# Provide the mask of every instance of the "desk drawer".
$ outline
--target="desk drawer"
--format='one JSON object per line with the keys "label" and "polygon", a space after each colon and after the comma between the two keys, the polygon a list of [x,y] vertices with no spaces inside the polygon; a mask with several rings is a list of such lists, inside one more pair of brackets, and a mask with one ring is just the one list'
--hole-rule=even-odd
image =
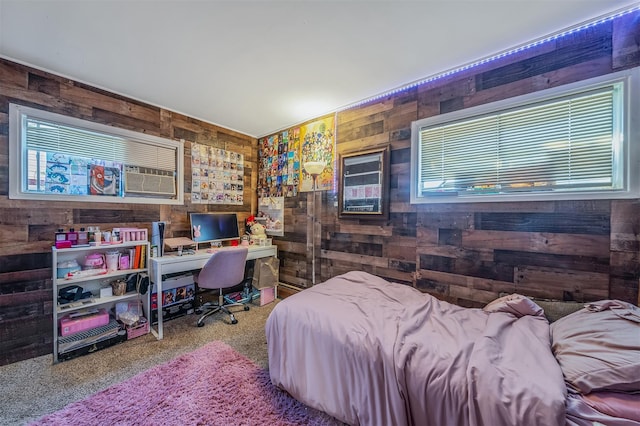
{"label": "desk drawer", "polygon": [[162,265],[162,274],[165,275],[176,273],[182,273],[187,271],[196,270],[202,269],[202,268],[208,259],[190,259],[185,261],[168,263]]}

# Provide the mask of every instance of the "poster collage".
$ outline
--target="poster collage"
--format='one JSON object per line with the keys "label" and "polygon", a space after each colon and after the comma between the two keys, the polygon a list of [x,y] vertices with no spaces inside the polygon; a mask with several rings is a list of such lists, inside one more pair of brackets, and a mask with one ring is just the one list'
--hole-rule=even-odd
{"label": "poster collage", "polygon": [[298,127],[289,129],[273,135],[259,139],[258,144],[259,165],[258,192],[258,197],[290,197],[297,196],[299,192],[308,192],[313,190],[313,179],[304,169],[303,165],[309,161],[321,161],[327,164],[322,174],[318,176],[317,185],[317,190],[329,190],[333,188],[334,174],[334,130],[335,120],[332,116]]}
{"label": "poster collage", "polygon": [[222,149],[194,143],[191,150],[191,165],[192,175],[191,202],[197,204],[226,204],[239,205],[243,204],[244,178],[244,156],[239,153]]}
{"label": "poster collage", "polygon": [[89,195],[122,196],[122,163],[98,160],[58,153],[46,152],[46,170],[44,186],[44,192],[48,194]]}

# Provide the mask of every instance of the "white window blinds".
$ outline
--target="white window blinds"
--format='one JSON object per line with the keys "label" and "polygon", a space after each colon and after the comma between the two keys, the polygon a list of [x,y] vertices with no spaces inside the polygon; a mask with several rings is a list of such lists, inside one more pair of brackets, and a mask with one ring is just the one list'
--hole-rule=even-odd
{"label": "white window blinds", "polygon": [[625,189],[623,136],[624,108],[624,82],[603,86],[539,101],[468,116],[453,121],[415,126],[417,133],[417,197],[451,196],[460,197],[509,194],[596,191],[616,191]]}
{"label": "white window blinds", "polygon": [[63,153],[69,155],[116,162],[131,166],[143,167],[174,172],[176,168],[176,147],[167,147],[123,137],[64,125],[53,122],[31,117],[25,115],[24,120],[26,143],[26,148],[30,150]]}

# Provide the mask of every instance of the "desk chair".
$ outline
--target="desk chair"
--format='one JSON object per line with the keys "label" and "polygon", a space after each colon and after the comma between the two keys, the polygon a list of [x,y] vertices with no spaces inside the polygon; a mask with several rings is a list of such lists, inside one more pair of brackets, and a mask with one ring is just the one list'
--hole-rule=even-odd
{"label": "desk chair", "polygon": [[230,316],[230,323],[236,325],[237,321],[229,308],[234,306],[243,307],[245,311],[249,310],[249,306],[241,303],[226,303],[223,294],[223,289],[227,289],[242,284],[245,278],[245,267],[248,250],[245,246],[237,248],[226,248],[214,252],[197,275],[195,281],[199,288],[219,290],[218,304],[205,303],[201,308],[205,311],[200,317],[197,322],[198,327],[204,326],[204,319],[209,316],[219,311],[222,311]]}

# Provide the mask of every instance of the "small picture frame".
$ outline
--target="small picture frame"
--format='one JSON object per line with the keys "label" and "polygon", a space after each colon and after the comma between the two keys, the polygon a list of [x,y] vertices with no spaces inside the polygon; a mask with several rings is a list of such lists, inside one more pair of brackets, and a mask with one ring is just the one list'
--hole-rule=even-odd
{"label": "small picture frame", "polygon": [[357,152],[340,154],[339,159],[339,214],[340,218],[377,219],[389,219],[389,181],[388,177],[389,169],[389,146],[386,147]]}

